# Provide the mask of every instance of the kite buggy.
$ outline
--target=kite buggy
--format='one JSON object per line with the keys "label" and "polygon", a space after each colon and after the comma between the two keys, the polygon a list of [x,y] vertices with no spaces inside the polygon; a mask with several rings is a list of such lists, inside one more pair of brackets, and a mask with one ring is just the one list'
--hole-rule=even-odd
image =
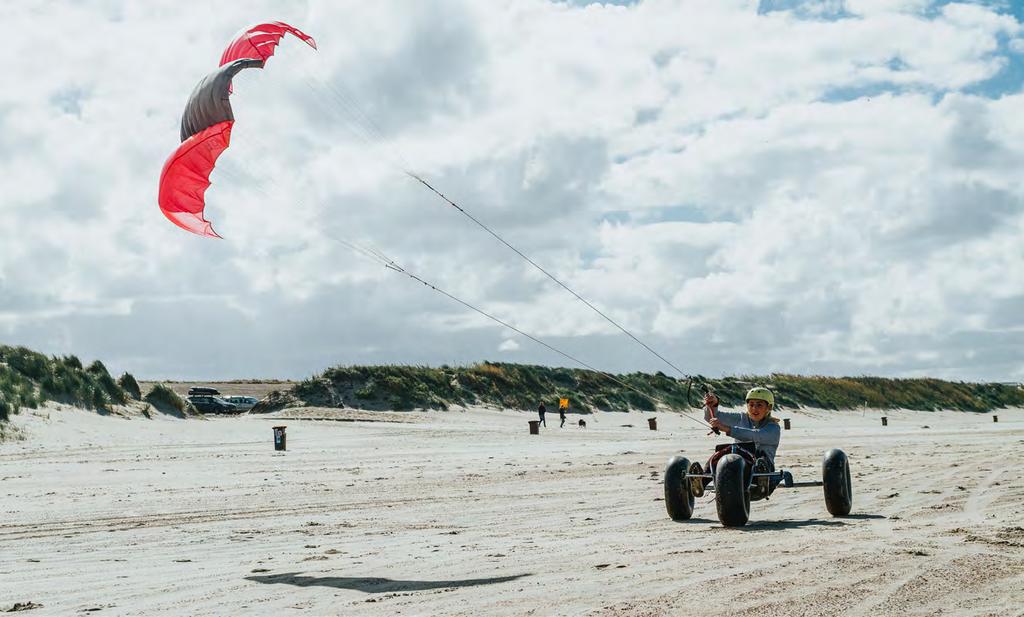
{"label": "kite buggy", "polygon": [[780,486],[788,488],[816,486],[823,486],[826,509],[834,516],[847,516],[852,509],[852,485],[848,459],[842,450],[830,449],[823,458],[821,481],[795,482],[790,471],[775,469],[774,461],[781,434],[777,420],[770,415],[775,403],[773,393],[767,388],[758,386],[750,389],[746,396],[747,413],[716,412],[720,401],[714,393],[705,388],[705,418],[715,434],[724,433],[734,438],[734,443],[717,445],[705,468],[681,455],[670,460],[664,475],[665,501],[669,516],[674,520],[688,520],[692,516],[695,499],[710,491],[714,491],[718,518],[725,527],[743,526],[748,522],[750,502],[768,498]]}
{"label": "kite buggy", "polygon": [[766,472],[756,471],[762,461],[757,458],[753,442],[718,445],[708,470],[702,470],[698,462],[691,463],[685,456],[675,456],[669,462],[664,477],[665,504],[669,515],[674,521],[691,519],[696,499],[709,491],[714,491],[718,517],[723,526],[736,527],[745,525],[749,518],[750,502],[768,498],[779,487],[791,488],[817,486],[823,486],[826,509],[834,516],[848,516],[852,507],[852,487],[848,459],[842,450],[832,449],[825,453],[822,465],[822,481],[795,482],[791,472],[784,470]]}

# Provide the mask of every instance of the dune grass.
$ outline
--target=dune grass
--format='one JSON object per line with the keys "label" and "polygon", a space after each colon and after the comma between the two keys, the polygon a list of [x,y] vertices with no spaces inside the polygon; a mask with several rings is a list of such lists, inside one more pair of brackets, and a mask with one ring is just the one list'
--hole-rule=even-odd
{"label": "dune grass", "polygon": [[197,414],[193,406],[168,387],[163,384],[158,383],[153,385],[142,400],[150,404],[159,412],[180,417],[184,417]]}
{"label": "dune grass", "polygon": [[140,386],[136,379],[129,373],[126,372],[118,378],[117,383],[124,392],[134,400],[142,400],[142,395]]}
{"label": "dune grass", "polygon": [[[775,393],[779,408],[811,407],[837,410],[867,407],[888,409],[988,411],[1006,407],[1024,407],[1024,388],[1011,384],[950,382],[936,379],[895,379],[875,377],[837,377],[784,375],[726,377],[713,379],[693,376],[694,387],[688,392],[690,380],[673,378],[661,373],[633,373],[609,376],[589,370],[487,362],[463,367],[436,367],[395,365],[334,367],[295,385],[287,394],[304,405],[404,410],[421,409],[447,409],[452,406],[482,405],[519,409],[535,409],[541,401],[554,411],[560,398],[569,398],[573,411],[683,410],[699,403],[703,383],[714,390],[726,405],[741,405],[746,390],[753,385],[768,385]],[[115,380],[100,360],[85,366],[75,355],[50,357],[23,347],[0,346],[0,420],[5,420],[22,408],[33,408],[50,400],[101,410],[133,400],[145,400],[164,413],[191,415],[195,409],[167,387],[158,383],[143,397],[136,379],[127,372]]]}
{"label": "dune grass", "polygon": [[86,368],[75,355],[50,357],[23,347],[0,346],[0,419],[6,419],[22,408],[34,408],[46,401],[50,400],[98,410],[109,410],[111,405],[126,403],[131,396],[111,376],[101,361],[95,361]]}
{"label": "dune grass", "polygon": [[779,408],[812,407],[837,410],[867,407],[890,409],[987,411],[1005,407],[1024,406],[1024,389],[1016,385],[954,382],[932,379],[895,379],[872,377],[835,377],[786,375],[725,377],[715,379],[693,376],[694,386],[688,394],[689,381],[676,379],[661,373],[633,373],[609,376],[587,370],[486,362],[465,367],[383,366],[334,367],[293,387],[290,394],[306,405],[397,409],[437,409],[474,404],[533,410],[541,402],[556,410],[558,398],[570,398],[572,409],[586,412],[596,409],[612,411],[670,409],[683,410],[700,401],[703,383],[715,391],[727,406],[741,404],[747,390],[754,385],[768,385],[775,392]]}

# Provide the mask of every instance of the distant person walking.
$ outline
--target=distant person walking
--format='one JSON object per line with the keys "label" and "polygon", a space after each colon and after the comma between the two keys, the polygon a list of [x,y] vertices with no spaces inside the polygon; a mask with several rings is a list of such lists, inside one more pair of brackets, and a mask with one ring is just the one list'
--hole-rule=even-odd
{"label": "distant person walking", "polygon": [[559,414],[561,422],[560,424],[560,428],[564,427],[568,405],[560,405],[559,410]]}
{"label": "distant person walking", "polygon": [[544,404],[541,402],[538,408],[539,418],[539,423],[546,427],[546,419],[545,421],[546,408]]}

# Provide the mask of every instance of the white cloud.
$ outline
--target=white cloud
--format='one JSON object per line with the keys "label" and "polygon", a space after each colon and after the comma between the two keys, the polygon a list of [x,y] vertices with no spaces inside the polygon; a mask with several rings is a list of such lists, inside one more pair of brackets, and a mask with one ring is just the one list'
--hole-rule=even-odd
{"label": "white cloud", "polygon": [[898,12],[903,13],[914,13],[919,12],[928,7],[929,3],[925,0],[847,0],[844,3],[844,8],[853,14],[865,16],[870,16],[874,14]]}
{"label": "white cloud", "polygon": [[520,349],[520,344],[516,341],[512,339],[505,339],[498,347],[498,351],[516,351]]}

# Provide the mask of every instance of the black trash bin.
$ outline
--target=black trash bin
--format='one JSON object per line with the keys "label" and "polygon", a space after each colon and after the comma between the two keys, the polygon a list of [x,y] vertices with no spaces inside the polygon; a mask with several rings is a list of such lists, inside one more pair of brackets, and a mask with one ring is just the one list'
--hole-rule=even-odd
{"label": "black trash bin", "polygon": [[532,420],[528,421],[529,425],[529,434],[535,435],[539,434],[539,430],[540,420]]}
{"label": "black trash bin", "polygon": [[650,417],[652,418],[648,418],[649,429],[652,430],[657,430],[657,422],[655,417]]}
{"label": "black trash bin", "polygon": [[274,442],[274,449],[278,451],[282,451],[286,450],[286,426],[273,426]]}

